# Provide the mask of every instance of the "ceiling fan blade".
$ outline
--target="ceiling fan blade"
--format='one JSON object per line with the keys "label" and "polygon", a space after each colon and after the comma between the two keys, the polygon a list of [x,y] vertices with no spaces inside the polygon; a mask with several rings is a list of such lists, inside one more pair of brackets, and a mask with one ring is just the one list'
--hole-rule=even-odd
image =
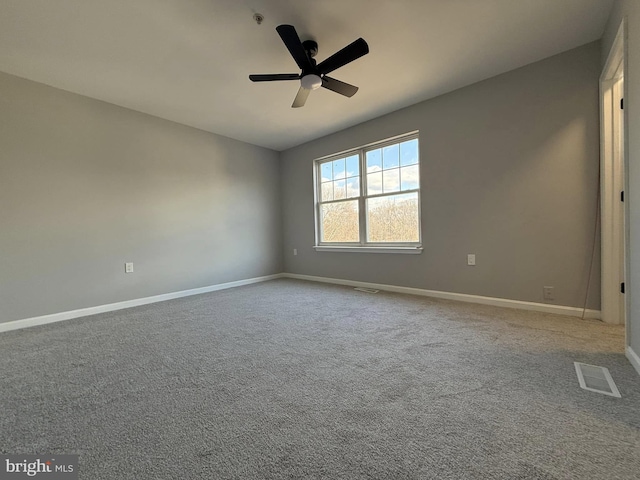
{"label": "ceiling fan blade", "polygon": [[285,45],[301,70],[305,71],[311,68],[311,63],[309,58],[295,29],[292,25],[279,25],[276,29]]}
{"label": "ceiling fan blade", "polygon": [[300,87],[292,105],[292,108],[298,108],[304,106],[309,95],[311,91],[311,90]]}
{"label": "ceiling fan blade", "polygon": [[369,49],[368,45],[364,39],[360,38],[358,39],[318,64],[316,69],[322,74],[327,74],[355,60],[368,53],[369,53]]}
{"label": "ceiling fan blade", "polygon": [[253,74],[249,75],[249,79],[254,82],[276,81],[285,80],[296,80],[300,78],[300,74]]}
{"label": "ceiling fan blade", "polygon": [[347,97],[352,97],[358,91],[358,87],[338,80],[330,77],[324,76],[322,79],[322,87],[323,87]]}

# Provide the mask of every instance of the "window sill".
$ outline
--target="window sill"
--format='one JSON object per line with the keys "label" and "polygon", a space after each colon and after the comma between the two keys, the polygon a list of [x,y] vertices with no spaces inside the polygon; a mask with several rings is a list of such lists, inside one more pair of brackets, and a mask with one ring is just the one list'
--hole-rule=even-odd
{"label": "window sill", "polygon": [[404,247],[371,247],[353,246],[355,247],[347,246],[324,246],[316,246],[312,247],[317,251],[324,252],[357,253],[373,253],[396,254],[422,254],[423,248],[418,246]]}

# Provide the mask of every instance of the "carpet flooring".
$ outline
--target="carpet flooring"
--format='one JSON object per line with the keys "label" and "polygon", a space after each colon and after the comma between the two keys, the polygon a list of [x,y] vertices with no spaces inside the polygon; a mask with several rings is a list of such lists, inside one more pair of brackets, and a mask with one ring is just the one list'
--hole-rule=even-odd
{"label": "carpet flooring", "polygon": [[[381,292],[373,295],[347,287],[283,279],[0,334],[0,454],[79,454],[81,479],[526,479],[640,479],[640,378],[624,356],[624,328],[595,321]],[[580,389],[572,362],[576,361],[608,367],[621,393],[620,400]]]}

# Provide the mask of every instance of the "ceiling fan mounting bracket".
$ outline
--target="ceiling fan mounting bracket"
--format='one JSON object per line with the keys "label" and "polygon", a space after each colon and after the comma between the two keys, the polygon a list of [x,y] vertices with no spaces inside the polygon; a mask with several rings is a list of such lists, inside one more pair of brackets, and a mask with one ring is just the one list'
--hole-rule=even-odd
{"label": "ceiling fan mounting bracket", "polygon": [[302,45],[305,50],[310,58],[312,58],[316,56],[318,51],[318,43],[312,40],[306,40],[302,42]]}

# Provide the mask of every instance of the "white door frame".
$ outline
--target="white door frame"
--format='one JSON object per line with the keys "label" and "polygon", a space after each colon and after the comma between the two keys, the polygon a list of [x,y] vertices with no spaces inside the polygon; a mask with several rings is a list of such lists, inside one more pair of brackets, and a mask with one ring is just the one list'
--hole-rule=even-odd
{"label": "white door frame", "polygon": [[601,228],[601,310],[603,322],[619,324],[626,323],[626,313],[628,309],[625,298],[620,291],[620,284],[626,281],[626,271],[628,271],[628,235],[627,231],[628,215],[627,202],[621,202],[621,191],[627,191],[625,183],[627,163],[625,156],[624,141],[624,119],[619,100],[624,97],[623,91],[626,50],[626,30],[624,19],[619,28],[600,78],[600,92],[601,156],[600,160]]}

